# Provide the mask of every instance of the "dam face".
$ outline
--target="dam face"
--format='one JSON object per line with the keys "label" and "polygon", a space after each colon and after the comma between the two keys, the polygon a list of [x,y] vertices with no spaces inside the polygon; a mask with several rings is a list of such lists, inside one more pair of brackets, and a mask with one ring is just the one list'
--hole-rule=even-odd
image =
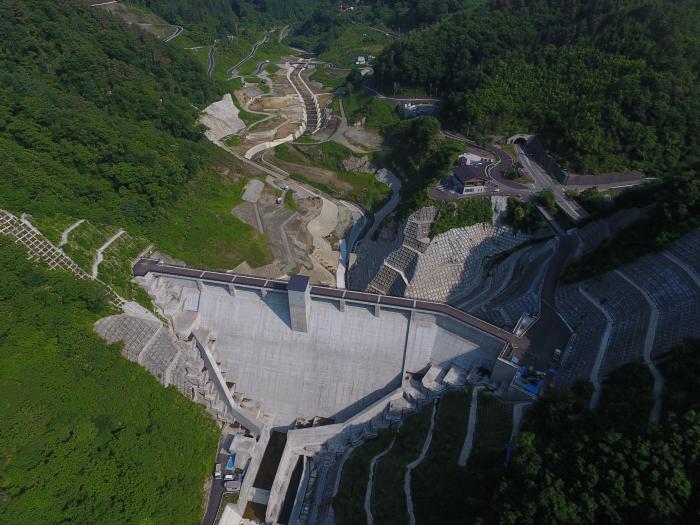
{"label": "dam face", "polygon": [[481,366],[491,369],[503,347],[502,341],[479,330],[439,314],[318,296],[306,291],[306,299],[300,296],[301,290],[272,290],[208,282],[197,278],[150,274],[141,281],[147,288],[181,340],[195,339],[210,352],[233,399],[251,417],[266,421],[274,427],[287,427],[300,420],[310,421],[318,417],[340,422],[352,416],[402,384],[406,378],[436,366],[447,369],[454,365],[466,371]]}

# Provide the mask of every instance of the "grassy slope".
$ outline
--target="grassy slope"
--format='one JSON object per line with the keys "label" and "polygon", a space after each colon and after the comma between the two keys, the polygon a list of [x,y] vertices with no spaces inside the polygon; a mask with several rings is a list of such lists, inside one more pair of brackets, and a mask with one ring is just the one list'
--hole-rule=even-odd
{"label": "grassy slope", "polygon": [[[457,463],[465,437],[470,409],[471,387],[462,390],[449,392],[441,399],[438,408],[432,442],[426,459],[412,474],[412,495],[417,524],[429,524],[458,523],[463,516],[464,510],[461,497],[461,486],[465,471]],[[436,505],[440,505],[440,513],[436,512]]]}
{"label": "grassy slope", "polygon": [[323,52],[319,56],[320,59],[327,62],[332,63],[339,67],[349,67],[353,65],[359,56],[366,56],[371,55],[378,56],[382,50],[392,39],[379,32],[371,30],[367,25],[363,24],[347,25],[337,39],[330,45],[328,50]]}
{"label": "grassy slope", "polygon": [[388,447],[395,434],[395,429],[385,429],[377,438],[367,442],[353,450],[343,467],[342,476],[338,492],[333,504],[335,521],[339,525],[353,525],[357,523],[360,516],[364,516],[364,500],[369,477],[370,460]]}
{"label": "grassy slope", "polygon": [[399,431],[395,445],[389,453],[378,463],[372,497],[372,510],[375,521],[384,525],[404,524],[408,523],[408,517],[405,496],[403,490],[403,483],[406,465],[415,459],[419,454],[425,439],[430,423],[432,404],[425,406],[421,412],[408,416],[405,420]]}
{"label": "grassy slope", "polygon": [[[241,196],[245,183],[245,179],[235,180],[211,169],[203,173],[189,184],[185,192],[164,214],[163,218],[153,227],[152,238],[160,249],[188,264],[219,268],[233,268],[245,260],[253,267],[263,265],[271,261],[271,254],[265,237],[231,214],[232,209],[242,202]],[[226,153],[212,150],[212,155],[219,155],[222,163],[233,162]]]}

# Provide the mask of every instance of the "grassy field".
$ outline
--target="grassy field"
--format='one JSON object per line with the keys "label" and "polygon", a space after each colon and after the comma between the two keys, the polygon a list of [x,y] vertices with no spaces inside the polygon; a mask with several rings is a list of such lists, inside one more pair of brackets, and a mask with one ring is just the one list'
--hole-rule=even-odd
{"label": "grassy field", "polygon": [[[290,172],[292,178],[313,186],[333,197],[354,201],[372,210],[379,209],[390,195],[390,187],[376,180],[372,173],[349,171],[342,166],[342,161],[356,155],[350,150],[344,146],[333,142],[326,142],[321,144],[297,145],[284,144],[275,148],[275,155],[278,159],[301,166],[299,170]],[[323,182],[314,181],[304,174],[303,166],[321,168],[333,172],[336,178]]]}
{"label": "grassy field", "polygon": [[371,459],[388,447],[395,434],[396,430],[392,428],[382,431],[378,437],[354,449],[344,465],[338,492],[333,504],[335,520],[338,525],[353,525],[361,521],[365,514],[364,507],[364,500],[368,482]]}
{"label": "grassy field", "polygon": [[491,222],[492,214],[491,201],[489,197],[474,197],[451,202],[439,202],[439,216],[433,227],[433,235],[436,235],[451,230],[449,229],[464,227],[480,223]]}
{"label": "grassy field", "polygon": [[343,86],[345,83],[347,75],[350,73],[350,69],[339,69],[322,67],[318,67],[311,75],[309,79],[319,82],[333,91],[339,87]]}
{"label": "grassy field", "polygon": [[328,50],[321,53],[318,57],[324,61],[335,64],[339,67],[349,67],[353,66],[358,56],[366,56],[371,55],[378,56],[384,47],[391,43],[392,38],[387,36],[382,33],[372,30],[366,24],[358,24],[356,25],[348,25],[339,36],[332,44]]}
{"label": "grassy field", "polygon": [[[465,474],[464,469],[460,468],[457,463],[463,444],[467,429],[471,398],[471,386],[457,391],[448,392],[439,402],[433,436],[428,454],[425,459],[412,473],[412,493],[416,522],[422,524],[460,523],[464,515],[461,490],[462,479]],[[440,513],[435,512],[436,503],[440,505]]]}
{"label": "grassy field", "polygon": [[64,252],[70,257],[84,270],[90,273],[92,265],[97,249],[101,246],[116,232],[118,228],[111,226],[96,226],[86,220],[78,227],[71,232],[68,237],[68,242],[63,248]]}
{"label": "grassy field", "polygon": [[[163,211],[162,215],[152,227],[150,237],[159,249],[189,264],[217,268],[233,268],[245,260],[254,267],[266,264],[272,260],[266,237],[231,214],[231,210],[242,201],[241,197],[246,179],[236,180],[210,169],[202,171],[188,186],[187,191],[168,209]],[[214,146],[210,146],[212,158],[219,160],[220,167],[235,173],[238,168],[231,156]]]}
{"label": "grassy field", "polygon": [[227,146],[231,147],[240,145],[241,141],[241,137],[238,135],[233,135],[225,140],[224,143]]}
{"label": "grassy field", "polygon": [[432,409],[432,403],[424,407],[421,412],[408,416],[399,430],[395,444],[391,451],[378,463],[372,497],[372,511],[375,522],[384,525],[404,525],[408,523],[408,516],[405,495],[403,489],[403,483],[406,465],[412,461],[419,455],[429,428]]}

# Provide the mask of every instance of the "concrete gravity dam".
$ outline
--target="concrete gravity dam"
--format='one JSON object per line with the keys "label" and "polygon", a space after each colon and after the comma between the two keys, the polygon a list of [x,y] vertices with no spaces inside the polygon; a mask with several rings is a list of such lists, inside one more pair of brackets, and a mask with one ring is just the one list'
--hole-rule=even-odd
{"label": "concrete gravity dam", "polygon": [[[295,276],[286,282],[164,264],[156,260],[139,259],[133,273],[169,322],[179,345],[188,345],[200,353],[209,378],[227,414],[222,420],[240,429],[234,448],[238,447],[238,461],[247,456],[247,474],[241,492],[241,511],[248,500],[267,505],[267,520],[278,523],[290,522],[293,509],[296,522],[316,522],[302,519],[300,512],[323,512],[324,491],[333,486],[333,482],[313,483],[321,474],[332,479],[339,469],[335,462],[351,446],[449,386],[459,386],[477,374],[491,373],[490,382],[507,390],[516,370],[508,357],[526,347],[527,340],[445,304],[345,290],[311,286],[307,277]],[[286,432],[286,442],[273,482],[265,485],[254,480],[273,430]],[[284,501],[289,502],[284,518],[280,517]]]}

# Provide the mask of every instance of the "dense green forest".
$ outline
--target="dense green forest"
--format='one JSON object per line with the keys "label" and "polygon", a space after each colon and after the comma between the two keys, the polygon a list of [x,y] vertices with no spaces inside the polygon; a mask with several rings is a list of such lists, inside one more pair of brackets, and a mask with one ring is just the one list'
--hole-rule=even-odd
{"label": "dense green forest", "polygon": [[440,134],[440,122],[432,116],[424,116],[412,119],[404,120],[386,130],[387,143],[392,151],[389,159],[405,179],[401,189],[401,202],[397,210],[400,216],[405,216],[422,206],[429,205],[427,198],[426,188],[434,184],[446,175],[464,148],[461,144],[443,139]]}
{"label": "dense green forest", "polygon": [[42,270],[25,261],[26,253],[0,235],[0,389],[2,401],[0,405],[0,454],[0,523],[13,524],[100,523],[122,525],[126,523],[173,524],[199,524],[201,518],[202,492],[216,449],[218,430],[201,406],[195,405],[172,388],[164,389],[145,369],[124,359],[118,348],[108,346],[92,329],[93,322],[108,311],[102,292],[93,282],[76,280],[72,275]]}
{"label": "dense green forest", "polygon": [[123,225],[142,225],[154,219],[159,210],[172,201],[183,184],[196,174],[202,163],[202,149],[196,144],[202,132],[196,123],[197,111],[190,103],[204,104],[221,94],[215,85],[202,79],[201,67],[183,51],[167,48],[148,35],[128,29],[111,16],[98,10],[86,10],[76,2],[51,3],[34,0],[20,0],[0,5],[0,205],[19,211],[44,214],[59,213],[106,222],[118,222]]}
{"label": "dense green forest", "polygon": [[375,69],[376,82],[388,94],[420,89],[443,98],[442,116],[448,126],[477,138],[523,131],[537,132],[566,168],[575,173],[595,173],[638,169],[652,175],[672,174],[696,161],[700,153],[697,142],[700,130],[700,52],[700,5],[692,0],[672,1],[665,0],[527,1],[495,0],[483,6],[472,7],[447,17],[427,29],[413,31],[384,50]]}
{"label": "dense green forest", "polygon": [[482,465],[483,469],[470,472],[469,484],[476,490],[465,494],[464,513],[473,517],[472,523],[539,525],[618,523],[697,523],[700,518],[700,419],[697,394],[700,384],[695,371],[700,364],[700,341],[689,342],[672,352],[671,357],[661,368],[667,382],[664,389],[662,420],[657,424],[647,423],[653,403],[653,380],[646,366],[636,362],[618,369],[604,383],[599,408],[589,411],[590,384],[579,384],[570,390],[550,392],[528,410],[520,433],[513,444],[509,465],[504,466],[505,453]]}
{"label": "dense green forest", "polygon": [[407,31],[414,28],[427,26],[439,21],[446,16],[460,10],[485,3],[488,0],[367,0],[366,4],[371,7],[369,19],[385,25],[396,31]]}
{"label": "dense green forest", "polygon": [[319,4],[332,4],[331,0],[322,1],[318,0],[127,0],[131,3],[147,7],[162,17],[168,22],[185,26],[189,30],[201,35],[208,35],[211,39],[238,33],[239,28],[243,25],[248,28],[269,29],[276,25],[301,19]]}

